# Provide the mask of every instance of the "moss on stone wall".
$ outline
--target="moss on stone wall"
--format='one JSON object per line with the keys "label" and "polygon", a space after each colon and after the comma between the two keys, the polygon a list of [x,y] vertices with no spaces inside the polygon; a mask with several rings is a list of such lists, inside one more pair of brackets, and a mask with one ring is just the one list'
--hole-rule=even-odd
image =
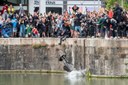
{"label": "moss on stone wall", "polygon": [[44,46],[44,48],[48,46],[48,44],[44,43],[40,44],[34,44],[31,46],[35,49],[43,48]]}

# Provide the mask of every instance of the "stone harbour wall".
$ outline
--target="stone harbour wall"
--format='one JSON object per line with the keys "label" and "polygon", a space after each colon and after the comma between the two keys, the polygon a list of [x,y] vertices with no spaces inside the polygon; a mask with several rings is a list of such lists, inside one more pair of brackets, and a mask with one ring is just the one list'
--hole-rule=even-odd
{"label": "stone harbour wall", "polygon": [[0,38],[0,70],[40,70],[59,71],[63,71],[63,62],[60,62],[59,59],[60,55],[65,54],[70,63],[74,65],[74,67],[78,70],[82,69],[86,69],[92,73],[90,74],[97,75],[116,76],[128,76],[128,40],[126,39],[120,39],[116,40],[112,39],[107,40],[105,39],[91,39],[77,38],[71,39],[73,38],[69,38],[64,41],[63,41],[61,45],[59,45],[60,39],[58,38],[10,38],[6,39],[4,38]]}

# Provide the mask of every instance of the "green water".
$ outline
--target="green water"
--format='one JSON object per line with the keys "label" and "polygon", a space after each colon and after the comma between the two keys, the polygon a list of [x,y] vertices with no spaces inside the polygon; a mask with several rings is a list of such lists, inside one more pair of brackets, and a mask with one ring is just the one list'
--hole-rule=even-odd
{"label": "green water", "polygon": [[61,74],[0,74],[0,85],[128,85],[128,79],[91,79],[81,78],[81,79],[79,78],[75,79],[77,78],[70,79]]}

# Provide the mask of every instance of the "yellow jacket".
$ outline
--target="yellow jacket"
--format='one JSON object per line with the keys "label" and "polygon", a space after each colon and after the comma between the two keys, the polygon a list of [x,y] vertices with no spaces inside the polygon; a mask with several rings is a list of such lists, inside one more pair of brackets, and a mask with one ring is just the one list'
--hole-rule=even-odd
{"label": "yellow jacket", "polygon": [[11,14],[13,14],[15,10],[13,9],[15,8],[10,8],[9,6],[8,11],[8,13]]}

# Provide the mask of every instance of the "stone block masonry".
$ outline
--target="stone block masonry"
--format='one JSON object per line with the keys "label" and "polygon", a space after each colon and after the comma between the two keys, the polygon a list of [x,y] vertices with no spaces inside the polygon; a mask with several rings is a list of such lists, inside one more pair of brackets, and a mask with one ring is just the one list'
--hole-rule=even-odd
{"label": "stone block masonry", "polygon": [[6,70],[11,70],[9,71],[16,70],[14,71],[19,70],[39,70],[58,71],[63,71],[63,63],[58,61],[61,52],[65,53],[70,63],[72,63],[77,70],[84,69],[86,69],[91,72],[92,75],[96,75],[103,76],[103,75],[108,76],[128,76],[128,39],[121,39],[115,40],[111,39],[107,40],[103,39],[94,39],[74,38],[69,38],[64,41],[61,45],[59,45],[60,39],[58,38],[10,38],[4,39],[6,38],[0,38],[0,69],[1,71]]}

